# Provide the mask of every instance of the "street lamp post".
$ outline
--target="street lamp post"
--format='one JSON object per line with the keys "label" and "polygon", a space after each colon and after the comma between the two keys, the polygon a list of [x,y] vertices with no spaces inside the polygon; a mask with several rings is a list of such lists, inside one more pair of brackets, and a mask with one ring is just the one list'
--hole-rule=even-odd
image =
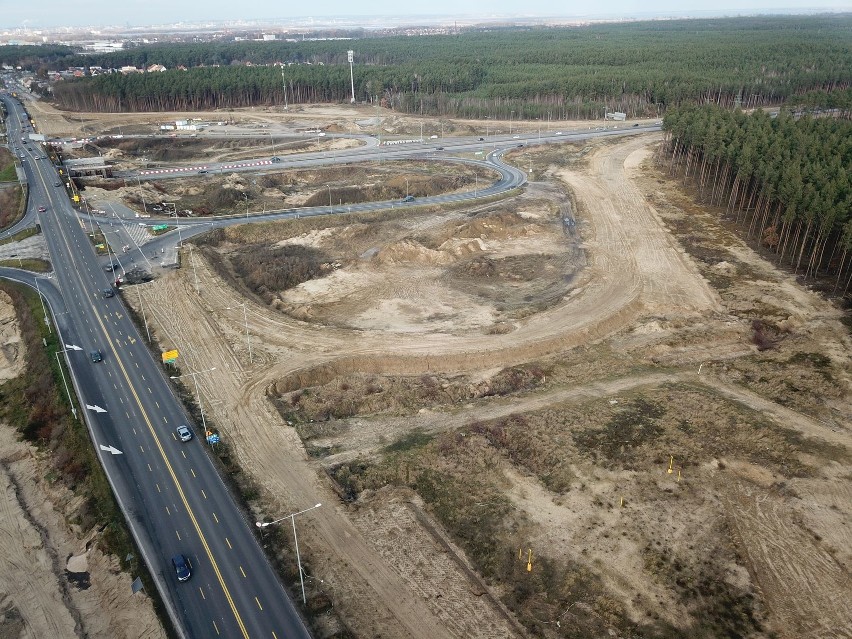
{"label": "street lamp post", "polygon": [[36,276],[35,280],[38,296],[42,306],[44,315],[44,321],[48,328],[50,333],[52,333],[52,329],[46,312],[46,308],[44,302],[38,283],[38,279],[51,279],[53,276]]}
{"label": "street lamp post", "polygon": [[147,208],[147,207],[141,185],[141,180],[137,175],[137,181],[139,186],[140,192],[140,196],[142,200],[143,205],[143,209],[146,215],[148,213]]}
{"label": "street lamp post", "polygon": [[198,295],[199,291],[199,284],[197,274],[196,266],[194,260],[192,249],[192,243],[189,244],[190,259],[193,269],[194,277],[196,292]]}
{"label": "street lamp post", "polygon": [[178,216],[176,208],[176,203],[172,203],[162,202],[165,207],[171,206],[173,211],[169,212],[170,216],[174,216],[175,220],[175,225],[177,229],[179,237],[179,243],[178,248],[182,247],[182,240],[180,226],[178,222]]}
{"label": "street lamp post", "polygon": [[[248,351],[250,359],[250,363],[253,363],[253,360],[249,333],[247,321],[247,316],[246,303],[238,303],[238,305],[243,307],[247,343]],[[231,307],[224,307],[228,310],[231,310]]]}
{"label": "street lamp post", "polygon": [[72,344],[66,344],[67,347],[54,353],[57,360],[57,363],[67,395],[72,414],[75,420],[77,419],[77,415],[70,392],[59,357],[59,353],[66,353],[70,350],[78,351],[82,350],[79,346]]}
{"label": "street lamp post", "polygon": [[216,370],[216,366],[212,368],[201,371],[193,372],[178,376],[169,376],[173,380],[188,376],[192,377],[195,384],[196,394],[200,412],[201,414],[203,429],[206,435],[207,431],[202,402],[200,397],[200,393],[196,377],[201,374]]}
{"label": "street lamp post", "polygon": [[300,578],[301,588],[303,600],[303,604],[306,605],[306,598],[304,585],[303,572],[301,565],[298,543],[295,524],[295,516],[299,515],[314,509],[318,508],[323,504],[319,503],[311,507],[295,513],[286,516],[270,522],[256,522],[256,526],[261,529],[280,522],[290,517],[292,523],[295,547]]}

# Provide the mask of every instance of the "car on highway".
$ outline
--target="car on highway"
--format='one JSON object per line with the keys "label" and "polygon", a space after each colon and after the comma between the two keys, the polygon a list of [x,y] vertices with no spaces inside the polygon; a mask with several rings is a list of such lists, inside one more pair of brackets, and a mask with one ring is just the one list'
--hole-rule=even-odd
{"label": "car on highway", "polygon": [[412,195],[406,195],[402,200],[402,202],[413,202],[415,199],[416,198]]}
{"label": "car on highway", "polygon": [[275,163],[281,162],[281,158],[276,156],[273,156],[271,159],[272,162]]}
{"label": "car on highway", "polygon": [[205,174],[209,173],[209,171],[205,169],[203,169],[198,171],[198,174]]}
{"label": "car on highway", "polygon": [[38,211],[40,212],[44,212],[46,211],[46,207],[42,205],[38,207]]}
{"label": "car on highway", "polygon": [[92,362],[95,363],[101,362],[103,360],[103,356],[101,352],[97,349],[90,352],[90,357]]}
{"label": "car on highway", "polygon": [[554,134],[556,135],[562,135],[562,133],[563,132],[559,131]]}
{"label": "car on highway", "polygon": [[479,137],[478,140],[479,141],[484,141],[484,138],[483,137]]}
{"label": "car on highway", "polygon": [[519,135],[515,135],[514,134],[513,139],[518,139],[519,137]]}
{"label": "car on highway", "polygon": [[178,581],[183,582],[187,581],[191,576],[191,572],[188,560],[183,554],[178,554],[172,557],[171,561],[177,577]]}
{"label": "car on highway", "polygon": [[55,187],[61,187],[62,185],[61,181],[55,181],[54,184]]}
{"label": "car on highway", "polygon": [[110,298],[114,296],[114,290],[110,287],[111,288],[106,288],[101,291],[103,298]]}
{"label": "car on highway", "polygon": [[107,272],[111,272],[118,268],[118,264],[114,263],[110,263],[104,266],[104,270]]}
{"label": "car on highway", "polygon": [[522,143],[520,144],[518,144],[517,147],[520,148],[524,147],[524,144]]}
{"label": "car on highway", "polygon": [[444,149],[444,147],[440,146],[436,148],[436,150],[441,151],[445,150]]}
{"label": "car on highway", "polygon": [[182,442],[186,442],[190,441],[193,437],[193,433],[187,425],[180,425],[176,430],[179,437]]}

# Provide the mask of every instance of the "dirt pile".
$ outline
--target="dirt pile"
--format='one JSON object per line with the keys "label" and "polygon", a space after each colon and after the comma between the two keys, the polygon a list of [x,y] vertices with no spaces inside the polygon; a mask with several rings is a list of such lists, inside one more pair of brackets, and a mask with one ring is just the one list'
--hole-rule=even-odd
{"label": "dirt pile", "polygon": [[25,365],[25,349],[19,333],[16,316],[10,299],[5,292],[0,291],[0,382],[17,376]]}

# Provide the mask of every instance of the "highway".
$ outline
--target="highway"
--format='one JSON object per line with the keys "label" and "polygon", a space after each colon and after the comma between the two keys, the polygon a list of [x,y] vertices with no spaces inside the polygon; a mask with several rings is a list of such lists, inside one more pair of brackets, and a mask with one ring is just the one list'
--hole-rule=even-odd
{"label": "highway", "polygon": [[[1,95],[9,114],[7,124],[10,146],[25,155],[22,162],[30,190],[27,214],[9,233],[39,221],[55,271],[46,277],[14,269],[0,269],[0,276],[38,286],[53,314],[79,401],[95,447],[134,536],[181,637],[248,637],[297,638],[310,636],[297,611],[264,556],[253,534],[253,523],[245,520],[208,457],[201,432],[191,442],[181,443],[174,432],[178,424],[191,424],[165,377],[162,364],[149,353],[119,296],[104,297],[112,275],[102,269],[108,258],[98,258],[82,226],[92,221],[102,225],[105,218],[76,213],[54,167],[35,143],[21,144],[21,127],[26,125],[21,104],[7,95]],[[366,161],[388,161],[415,158],[475,164],[495,170],[498,179],[474,191],[421,198],[409,203],[394,201],[282,210],[250,215],[250,221],[269,220],[457,202],[496,195],[525,184],[525,173],[503,162],[503,154],[517,146],[575,141],[594,137],[639,133],[660,128],[652,127],[495,137],[487,141],[474,138],[442,139],[383,147],[372,145],[331,153],[316,153],[282,156],[281,163],[246,161],[246,167],[232,167],[233,163],[203,165],[205,171],[266,170]],[[143,222],[150,225],[166,221],[180,226],[183,239],[217,226],[246,223],[248,215],[199,219],[177,218]],[[126,269],[131,258],[137,266],[149,261],[147,256],[177,242],[171,231],[119,257]],[[189,557],[193,575],[186,583],[179,583],[169,559],[179,552]],[[185,177],[187,169],[157,174],[127,173],[147,180]],[[483,159],[453,157],[452,153],[481,154]],[[89,354],[96,349],[103,353],[103,361],[93,362]]]}
{"label": "highway", "polygon": [[[299,614],[272,570],[254,536],[253,523],[245,520],[206,453],[203,436],[182,444],[175,435],[176,426],[190,422],[165,377],[162,365],[149,353],[119,296],[103,297],[111,283],[67,198],[65,188],[53,186],[59,176],[49,160],[35,160],[43,153],[33,144],[21,145],[21,104],[4,94],[10,146],[20,148],[25,156],[23,163],[30,189],[28,217],[41,205],[46,209],[38,215],[54,268],[52,275],[37,277],[60,334],[75,389],[97,451],[145,561],[151,572],[180,636],[189,638],[232,637],[300,638],[309,636]],[[177,552],[186,555],[192,566],[192,578],[179,584],[170,560]],[[35,285],[36,275],[3,268],[0,275]],[[104,361],[94,363],[89,355],[92,350],[101,350]]]}

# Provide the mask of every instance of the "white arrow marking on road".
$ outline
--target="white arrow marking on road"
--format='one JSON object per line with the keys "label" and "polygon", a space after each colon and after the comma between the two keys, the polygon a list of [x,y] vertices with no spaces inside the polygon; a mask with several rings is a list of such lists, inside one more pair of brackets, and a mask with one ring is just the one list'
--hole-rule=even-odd
{"label": "white arrow marking on road", "polygon": [[98,413],[103,413],[107,412],[106,410],[99,406],[95,405],[90,405],[86,404],[86,408],[90,410],[92,410]]}
{"label": "white arrow marking on road", "polygon": [[100,445],[100,449],[104,451],[110,452],[111,454],[116,455],[123,454],[123,452],[111,446],[108,446]]}
{"label": "white arrow marking on road", "polygon": [[66,349],[74,350],[75,351],[79,351],[83,350],[82,348],[76,345],[72,344],[65,344]]}

